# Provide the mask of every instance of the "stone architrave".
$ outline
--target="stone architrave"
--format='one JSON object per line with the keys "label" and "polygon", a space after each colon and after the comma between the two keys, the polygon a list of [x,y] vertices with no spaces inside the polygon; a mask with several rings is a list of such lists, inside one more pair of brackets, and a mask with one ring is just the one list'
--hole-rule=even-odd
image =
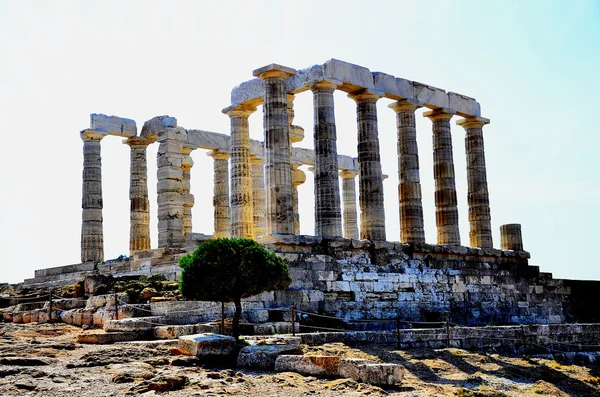
{"label": "stone architrave", "polygon": [[493,248],[493,243],[491,225],[491,214],[490,210],[484,147],[483,126],[489,123],[489,119],[478,117],[470,117],[457,121],[457,125],[462,126],[466,132],[465,138],[467,171],[469,216],[470,230],[470,243],[471,247],[485,248]]}
{"label": "stone architrave", "polygon": [[251,155],[250,163],[251,165],[252,187],[253,201],[253,221],[255,233],[256,236],[263,236],[266,232],[266,214],[264,180],[264,167],[265,161],[257,156]]}
{"label": "stone architrave", "polygon": [[231,236],[231,219],[229,189],[229,162],[230,154],[222,151],[214,150],[207,154],[214,159],[214,193],[213,198],[214,220],[214,238],[227,238]]}
{"label": "stone architrave", "polygon": [[101,173],[102,169],[101,158],[101,147],[100,142],[108,133],[100,131],[88,130],[83,130],[80,135],[83,142],[83,158],[82,211],[81,246],[81,262],[104,262],[103,231],[103,217],[102,212],[103,206]]}
{"label": "stone architrave", "polygon": [[334,99],[333,94],[338,85],[327,81],[322,81],[310,86],[313,93],[314,119],[315,178],[314,183],[315,205],[315,236],[330,237],[338,237],[342,235],[342,217],[340,205],[339,179],[338,174],[337,141],[334,108]]}
{"label": "stone architrave", "polygon": [[158,248],[183,248],[185,244],[183,216],[184,212],[183,173],[182,167],[183,157],[183,145],[186,139],[186,130],[181,127],[167,127],[158,132],[157,139],[159,146],[157,154],[157,170],[158,218]]}
{"label": "stone architrave", "polygon": [[340,172],[340,176],[342,180],[342,191],[343,215],[344,237],[350,239],[359,239],[357,214],[356,195],[355,178],[358,174],[352,171],[345,170]]}
{"label": "stone architrave", "polygon": [[241,106],[225,108],[223,112],[227,114],[230,118],[231,128],[230,147],[231,151],[231,194],[230,198],[231,208],[231,236],[243,238],[255,238],[253,214],[253,207],[252,186],[250,164],[250,143],[248,118],[257,108],[253,106]]}
{"label": "stone architrave", "polygon": [[387,106],[396,111],[397,119],[397,139],[399,184],[398,188],[400,219],[400,241],[412,243],[424,243],[425,241],[421,186],[420,179],[418,149],[416,137],[416,131],[415,110],[420,106],[408,100],[400,100]]}
{"label": "stone architrave", "polygon": [[191,170],[194,164],[191,154],[192,149],[184,146],[183,149],[183,158],[181,167],[182,169],[182,193],[184,202],[183,207],[184,207],[183,218],[183,232],[186,242],[191,241],[193,235],[192,230],[192,210],[194,205],[195,199],[193,194],[191,194]]}
{"label": "stone architrave", "polygon": [[266,162],[265,166],[267,215],[267,234],[294,234],[294,222],[290,156],[289,124],[288,120],[286,82],[287,78],[295,74],[296,70],[278,65],[272,64],[256,70],[252,73],[263,80],[265,90],[263,101],[264,120],[263,118]]}
{"label": "stone architrave", "polygon": [[130,148],[130,188],[129,192],[130,204],[130,255],[137,251],[151,249],[150,230],[150,217],[147,178],[147,157],[146,153],[148,145],[152,144],[155,140],[138,137],[131,137],[124,141]]}
{"label": "stone architrave", "polygon": [[358,144],[359,192],[360,218],[360,239],[386,241],[383,181],[382,174],[378,133],[378,125],[376,103],[381,95],[370,90],[364,89],[349,95],[357,104]]}
{"label": "stone architrave", "polygon": [[433,122],[433,153],[435,188],[436,221],[437,231],[437,243],[443,245],[460,245],[459,222],[457,203],[457,196],[455,184],[455,172],[453,159],[451,130],[450,121],[454,114],[451,110],[442,108],[429,111],[424,113],[424,117],[428,117]]}

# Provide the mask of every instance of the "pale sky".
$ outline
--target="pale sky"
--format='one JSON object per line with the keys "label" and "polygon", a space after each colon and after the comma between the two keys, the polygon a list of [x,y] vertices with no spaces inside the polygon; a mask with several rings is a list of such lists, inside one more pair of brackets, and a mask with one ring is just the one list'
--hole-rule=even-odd
{"label": "pale sky", "polygon": [[[600,260],[594,251],[600,223],[600,129],[594,117],[600,103],[600,1],[426,1],[162,1],[0,1],[0,112],[3,126],[0,162],[0,282],[17,282],[33,276],[34,270],[80,262],[82,144],[78,132],[89,126],[89,113],[102,113],[135,119],[140,130],[144,121],[161,114],[176,117],[181,127],[229,133],[229,119],[220,110],[229,105],[231,88],[251,78],[254,69],[273,62],[300,69],[334,58],[476,98],[491,124],[484,128],[487,169],[495,247],[500,247],[499,226],[506,223],[522,223],[524,248],[532,253],[531,263],[559,278],[600,279]],[[104,206],[105,259],[128,253],[129,215],[129,148],[111,135],[102,141]],[[377,102],[383,171],[390,176],[384,183],[388,241],[399,240],[395,115],[386,98]],[[197,202],[193,212],[194,231],[212,235],[212,161],[203,150],[193,151],[192,190]],[[435,243],[431,122],[418,111],[417,127],[427,242]],[[356,156],[356,115],[354,102],[341,92],[335,95],[338,153]],[[462,243],[468,245],[468,230],[464,130],[453,122],[452,128]],[[308,92],[296,96],[294,124],[304,127],[306,136],[300,147],[312,147],[312,95]],[[301,233],[313,234],[313,175],[307,171],[307,182],[300,187]],[[157,247],[156,216],[156,144],[148,150],[153,249]],[[251,116],[251,138],[262,140],[262,109]]]}

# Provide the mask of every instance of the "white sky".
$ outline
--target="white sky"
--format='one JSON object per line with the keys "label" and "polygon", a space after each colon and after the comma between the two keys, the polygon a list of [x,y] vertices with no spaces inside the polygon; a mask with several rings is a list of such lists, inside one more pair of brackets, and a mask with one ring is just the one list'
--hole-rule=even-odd
{"label": "white sky", "polygon": [[[251,1],[164,1],[0,1],[0,112],[3,126],[0,162],[0,282],[15,282],[32,277],[35,269],[80,262],[82,144],[78,132],[89,126],[89,113],[104,113],[135,119],[140,129],[144,121],[164,113],[177,118],[182,127],[229,133],[229,120],[220,110],[230,104],[229,93],[235,85],[252,78],[252,70],[273,62],[299,69],[334,58],[474,97],[482,104],[482,115],[492,120],[484,130],[494,241],[498,248],[500,224],[521,222],[525,248],[533,254],[531,262],[561,278],[600,279],[599,260],[594,251],[600,222],[599,129],[593,115],[598,111],[600,56],[600,3],[596,1],[559,2],[393,1]],[[115,136],[102,141],[104,203],[105,259],[128,253],[129,213],[129,148]],[[384,98],[378,104],[383,171],[390,176],[384,183],[388,240],[399,240],[395,115]],[[193,153],[192,192],[196,197],[193,231],[212,234],[212,159],[199,149]],[[418,112],[417,125],[427,240],[435,243],[431,123]],[[339,154],[356,155],[355,103],[340,92],[335,95]],[[464,130],[452,123],[462,242],[468,245]],[[295,123],[305,128],[306,136],[299,146],[312,147],[312,95],[304,92],[295,99]],[[312,174],[307,171],[307,182],[300,187],[301,233],[313,234]],[[149,148],[149,184],[152,212],[152,244],[156,248],[156,146]],[[251,137],[262,140],[262,114],[260,110],[251,117]]]}

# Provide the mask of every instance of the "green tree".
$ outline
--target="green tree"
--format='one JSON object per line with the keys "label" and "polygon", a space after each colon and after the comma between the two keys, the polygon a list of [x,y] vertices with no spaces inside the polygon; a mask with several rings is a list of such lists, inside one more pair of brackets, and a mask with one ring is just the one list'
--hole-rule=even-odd
{"label": "green tree", "polygon": [[242,310],[241,299],[246,298],[267,291],[287,288],[291,282],[287,264],[280,258],[253,240],[242,238],[220,238],[202,243],[195,252],[180,258],[179,265],[182,269],[179,288],[183,296],[188,299],[204,301],[234,302],[235,312],[232,325],[233,336],[237,339],[239,335],[239,322]]}

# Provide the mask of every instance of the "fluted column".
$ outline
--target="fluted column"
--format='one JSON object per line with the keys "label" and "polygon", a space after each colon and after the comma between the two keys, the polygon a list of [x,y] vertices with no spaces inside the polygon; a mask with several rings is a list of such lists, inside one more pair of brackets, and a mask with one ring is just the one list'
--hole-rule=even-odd
{"label": "fluted column", "polygon": [[148,145],[154,142],[152,140],[139,137],[131,137],[124,141],[130,148],[130,188],[129,192],[130,204],[130,256],[136,251],[151,249],[150,230],[150,218],[147,179],[147,158],[146,153]]}
{"label": "fluted column", "polygon": [[501,244],[501,250],[523,250],[523,245],[521,229],[521,224],[506,224],[500,226]]}
{"label": "fluted column", "polygon": [[214,159],[214,174],[213,206],[214,216],[214,237],[219,238],[226,238],[231,236],[231,216],[230,207],[229,184],[229,162],[230,154],[222,151],[214,150],[207,154]]}
{"label": "fluted column", "polygon": [[489,119],[478,117],[470,117],[457,121],[457,124],[463,127],[466,132],[465,141],[466,151],[468,193],[469,216],[470,230],[470,243],[471,247],[487,248],[493,248],[493,243],[491,225],[491,216],[489,202],[489,196],[487,182],[483,133],[482,129],[484,125],[489,124]]}
{"label": "fluted column", "polygon": [[259,77],[264,81],[265,91],[263,102],[264,117],[263,119],[266,162],[265,166],[267,215],[267,233],[278,234],[294,234],[294,222],[290,154],[289,126],[287,110],[286,81],[288,77],[295,74],[295,70],[278,65],[273,64],[254,71],[254,75]]}
{"label": "fluted column", "polygon": [[367,90],[363,90],[348,96],[356,101],[357,105],[358,146],[359,189],[360,221],[360,238],[371,240],[386,240],[383,183],[378,134],[378,127],[376,103],[380,96]]}
{"label": "fluted column", "polygon": [[230,198],[231,208],[231,236],[243,238],[255,238],[253,211],[252,183],[250,169],[250,143],[248,117],[257,109],[253,106],[241,106],[227,108],[223,111],[230,117],[231,127],[231,194]]}
{"label": "fluted column", "polygon": [[265,161],[261,158],[252,155],[250,160],[251,166],[252,185],[253,203],[253,221],[255,233],[256,236],[263,236],[266,232],[266,216],[264,174],[264,167]]}
{"label": "fluted column", "polygon": [[455,113],[447,109],[437,109],[424,113],[424,116],[429,118],[433,123],[433,157],[434,167],[435,189],[436,220],[437,232],[437,244],[460,245],[459,222],[457,203],[457,197],[455,185],[455,174],[453,158],[450,120]]}
{"label": "fluted column", "polygon": [[108,134],[90,130],[85,130],[81,132],[81,138],[83,141],[83,157],[82,210],[81,247],[81,262],[104,262],[103,234],[103,217],[102,212],[103,206],[101,168],[101,148],[100,141]]}
{"label": "fluted column", "polygon": [[183,158],[183,144],[186,139],[186,130],[181,127],[169,128],[158,131],[157,140],[159,146],[157,154],[157,168],[158,218],[158,248],[181,248],[185,247],[183,215],[184,211],[183,174],[182,166]]}
{"label": "fluted column", "polygon": [[357,214],[356,195],[355,178],[358,174],[352,171],[345,170],[340,172],[340,176],[342,180],[342,192],[343,214],[344,236],[346,238],[359,239]]}
{"label": "fluted column", "polygon": [[396,111],[397,119],[397,140],[399,185],[398,190],[400,217],[400,241],[404,242],[421,243],[425,242],[424,226],[419,166],[418,148],[416,137],[416,130],[415,111],[419,106],[407,100],[401,100],[387,106]]}
{"label": "fluted column", "polygon": [[184,202],[183,207],[184,207],[183,218],[183,230],[184,236],[187,242],[191,241],[193,235],[192,230],[192,209],[194,205],[195,198],[191,193],[191,170],[194,164],[191,154],[192,148],[183,147],[182,174],[182,193]]}
{"label": "fluted column", "polygon": [[303,165],[300,163],[292,162],[292,177],[293,201],[294,223],[294,235],[300,235],[300,222],[299,211],[298,186],[302,184],[306,181],[306,176],[304,172],[297,167]]}
{"label": "fluted column", "polygon": [[312,85],[314,113],[314,136],[315,170],[314,192],[315,198],[315,232],[317,236],[330,237],[342,236],[342,217],[340,205],[337,148],[337,139],[334,109],[334,100],[333,93],[338,86],[330,82],[324,81]]}

